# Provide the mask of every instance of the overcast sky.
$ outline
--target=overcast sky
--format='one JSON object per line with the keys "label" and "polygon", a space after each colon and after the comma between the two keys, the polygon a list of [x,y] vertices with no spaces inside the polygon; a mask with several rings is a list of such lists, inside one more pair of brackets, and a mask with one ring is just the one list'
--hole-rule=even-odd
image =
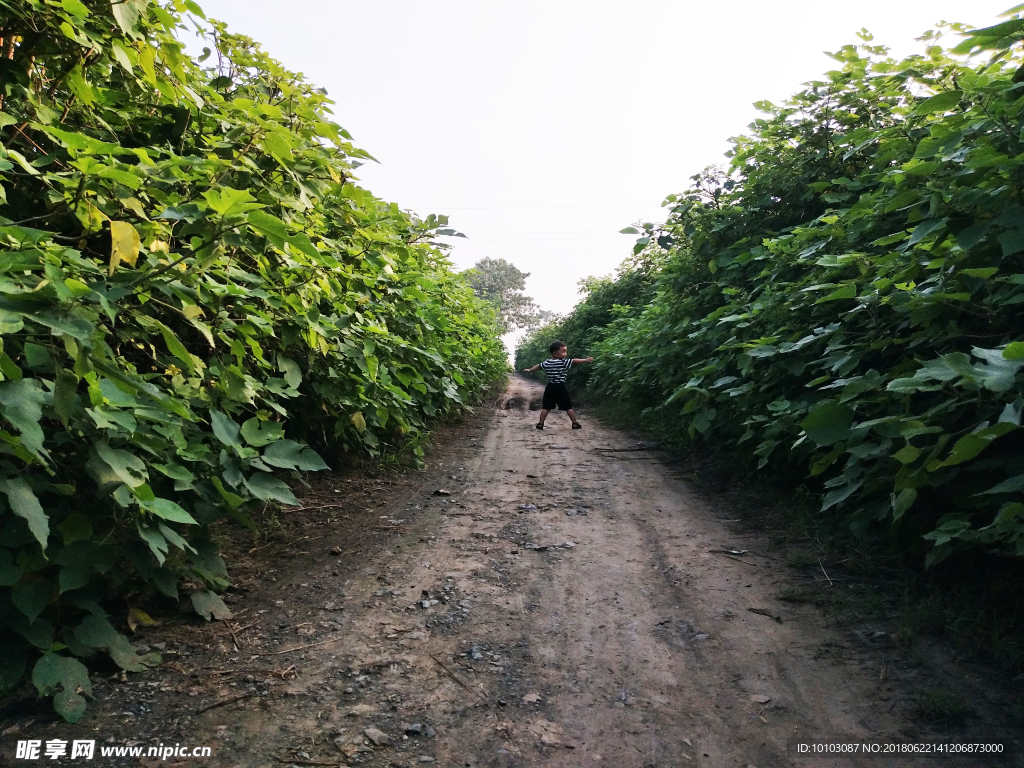
{"label": "overcast sky", "polygon": [[878,0],[828,3],[821,0],[693,1],[521,0],[517,2],[392,0],[198,0],[208,15],[226,21],[231,30],[258,39],[270,54],[330,93],[336,118],[380,164],[366,164],[357,172],[363,184],[377,195],[421,214],[448,213],[453,226],[471,239],[453,239],[452,260],[460,270],[487,256],[504,258],[530,274],[526,290],[544,308],[566,313],[579,299],[576,283],[585,276],[609,274],[630,251],[634,238],[616,232],[641,220],[663,221],[662,199],[686,187],[688,178],[709,164],[723,163],[729,137],[741,134],[757,114],[751,103],[763,99],[781,102],[804,83],[837,66],[822,52],[857,42],[856,31],[865,27],[900,56],[921,48],[913,39],[942,19],[986,26],[1013,3],[1008,0]]}

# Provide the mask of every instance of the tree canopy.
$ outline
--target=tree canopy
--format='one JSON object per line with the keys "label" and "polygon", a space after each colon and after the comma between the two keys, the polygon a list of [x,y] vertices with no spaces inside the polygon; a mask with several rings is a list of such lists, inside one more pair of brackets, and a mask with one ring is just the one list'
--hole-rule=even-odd
{"label": "tree canopy", "polygon": [[476,263],[472,269],[466,272],[469,282],[477,296],[491,304],[496,309],[503,334],[518,328],[529,327],[537,322],[539,311],[532,298],[524,294],[525,280],[531,274],[522,272],[512,264],[503,259],[484,258]]}

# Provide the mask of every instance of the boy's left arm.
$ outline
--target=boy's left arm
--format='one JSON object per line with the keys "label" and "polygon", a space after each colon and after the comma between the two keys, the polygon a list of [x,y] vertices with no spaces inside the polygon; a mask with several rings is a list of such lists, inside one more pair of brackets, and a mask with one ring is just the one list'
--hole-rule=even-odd
{"label": "boy's left arm", "polygon": [[588,358],[573,358],[572,361],[573,364],[577,364],[593,362],[595,358],[593,356]]}

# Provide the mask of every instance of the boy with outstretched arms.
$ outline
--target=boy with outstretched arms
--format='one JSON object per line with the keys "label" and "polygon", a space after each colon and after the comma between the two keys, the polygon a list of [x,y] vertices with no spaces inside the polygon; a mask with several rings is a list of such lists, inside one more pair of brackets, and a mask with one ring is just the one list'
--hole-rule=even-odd
{"label": "boy with outstretched arms", "polygon": [[572,424],[572,429],[581,429],[572,405],[566,384],[567,374],[572,365],[592,362],[595,358],[568,358],[566,344],[561,341],[554,341],[549,348],[551,358],[523,371],[529,373],[543,369],[547,377],[547,385],[544,392],[543,401],[538,424],[535,426],[539,430],[543,430],[545,420],[549,412],[557,406],[568,413]]}

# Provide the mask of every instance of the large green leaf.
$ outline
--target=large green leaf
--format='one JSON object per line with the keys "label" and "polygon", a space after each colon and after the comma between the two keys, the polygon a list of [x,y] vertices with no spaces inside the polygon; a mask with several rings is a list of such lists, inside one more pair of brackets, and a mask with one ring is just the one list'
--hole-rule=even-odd
{"label": "large green leaf", "polygon": [[137,456],[126,450],[112,448],[106,441],[100,441],[94,444],[95,452],[123,483],[132,488],[140,486],[145,483],[148,478],[148,473],[145,463]]}
{"label": "large green leaf", "polygon": [[329,468],[315,451],[292,440],[278,440],[265,449],[262,457],[264,462],[273,466],[288,469],[297,469],[305,471],[317,471]]}
{"label": "large green leaf", "polygon": [[212,619],[223,620],[227,620],[232,618],[232,614],[230,610],[216,593],[208,590],[192,593],[191,601],[196,612],[208,621]]}
{"label": "large green leaf", "polygon": [[241,435],[249,445],[256,447],[262,447],[284,437],[284,431],[282,425],[277,422],[262,422],[257,418],[252,418],[243,423],[241,427]]}
{"label": "large green leaf", "polygon": [[958,90],[951,90],[936,95],[926,99],[914,108],[915,113],[920,114],[930,114],[936,112],[947,111],[957,106],[961,101],[963,97],[963,93]]}
{"label": "large green leaf", "polygon": [[239,425],[228,416],[217,410],[211,410],[210,413],[211,424],[214,435],[224,444],[230,446],[241,444],[241,433]]}
{"label": "large green leaf", "polygon": [[847,438],[854,418],[854,411],[847,406],[832,402],[828,402],[812,411],[800,424],[810,439],[819,445],[824,446],[832,445]]}
{"label": "large green leaf", "polygon": [[92,688],[86,667],[75,659],[47,651],[37,662],[33,670],[32,680],[41,696],[53,696],[55,710],[67,721],[71,723],[77,722],[85,712],[86,702],[84,697],[92,694]]}
{"label": "large green leaf", "polygon": [[89,615],[84,618],[74,632],[75,639],[86,646],[106,651],[118,666],[127,671],[140,672],[159,664],[161,660],[159,654],[153,653],[140,654],[138,650],[105,619],[95,615]]}
{"label": "large green leaf", "polygon": [[995,439],[1016,429],[1015,425],[1003,422],[967,435],[957,440],[946,459],[942,461],[935,460],[928,464],[928,470],[934,472],[941,468],[961,464],[974,458],[989,446]]}
{"label": "large green leaf", "polygon": [[289,387],[296,389],[299,387],[302,379],[301,371],[297,363],[284,355],[278,355],[278,365],[284,376],[285,380]]}
{"label": "large green leaf", "polygon": [[291,505],[298,506],[298,502],[290,488],[282,481],[270,475],[263,473],[257,473],[245,479],[245,485],[254,496],[264,501],[272,500]]}
{"label": "large green leaf", "polygon": [[162,498],[154,498],[153,500],[142,503],[143,508],[160,518],[172,522],[194,525],[200,524],[193,517],[180,506],[171,500]]}
{"label": "large green leaf", "polygon": [[111,5],[111,9],[115,20],[126,36],[133,37],[137,37],[136,23],[138,22],[140,14],[139,9],[136,4],[136,0],[112,0]]}
{"label": "large green leaf", "polygon": [[22,581],[14,585],[11,591],[11,599],[15,606],[27,617],[29,622],[34,622],[43,611],[55,595],[54,585],[46,580],[34,580],[32,581]]}
{"label": "large green leaf", "polygon": [[1000,483],[977,495],[1007,493],[1017,493],[1024,492],[1024,474],[1021,474]]}
{"label": "large green leaf", "polygon": [[49,534],[49,520],[34,492],[23,477],[16,477],[0,480],[0,491],[6,495],[11,509],[15,514],[25,519],[32,534],[43,549],[47,546]]}
{"label": "large green leaf", "polygon": [[10,423],[20,434],[21,444],[30,452],[44,461],[49,455],[43,447],[44,433],[39,422],[42,416],[42,404],[45,399],[45,395],[36,379],[22,379],[17,381],[8,381],[0,382],[0,418]]}

